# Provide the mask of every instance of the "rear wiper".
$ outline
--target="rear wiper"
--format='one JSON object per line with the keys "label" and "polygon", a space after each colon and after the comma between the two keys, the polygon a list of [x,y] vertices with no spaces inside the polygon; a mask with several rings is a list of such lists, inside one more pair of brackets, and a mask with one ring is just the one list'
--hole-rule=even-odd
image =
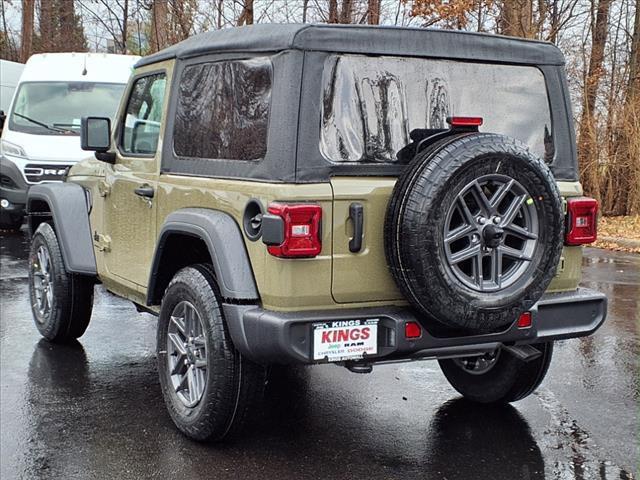
{"label": "rear wiper", "polygon": [[67,133],[69,132],[74,133],[69,130],[58,128],[51,126],[45,123],[31,118],[22,114],[15,112],[13,114],[32,123],[40,126],[52,131],[63,133]]}

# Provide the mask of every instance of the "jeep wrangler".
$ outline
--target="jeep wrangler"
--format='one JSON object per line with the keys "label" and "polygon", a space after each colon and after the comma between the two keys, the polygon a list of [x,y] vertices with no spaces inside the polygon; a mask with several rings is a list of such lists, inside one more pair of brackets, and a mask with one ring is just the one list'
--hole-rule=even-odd
{"label": "jeep wrangler", "polygon": [[466,398],[483,403],[514,402],[532,393],[546,375],[555,341],[592,334],[606,318],[606,296],[579,286],[583,245],[596,239],[597,203],[584,197],[577,177],[576,148],[562,54],[552,44],[479,34],[390,27],[310,25],[258,25],[198,35],[138,61],[112,128],[108,118],[84,117],[80,141],[96,156],[72,166],[64,183],[32,186],[27,197],[31,236],[30,293],[36,327],[45,338],[58,343],[80,337],[89,325],[95,283],[157,316],[157,363],[161,388],[170,415],[180,431],[197,440],[219,440],[238,433],[261,397],[269,365],[336,363],[358,373],[369,373],[375,364],[437,359],[449,383]]}

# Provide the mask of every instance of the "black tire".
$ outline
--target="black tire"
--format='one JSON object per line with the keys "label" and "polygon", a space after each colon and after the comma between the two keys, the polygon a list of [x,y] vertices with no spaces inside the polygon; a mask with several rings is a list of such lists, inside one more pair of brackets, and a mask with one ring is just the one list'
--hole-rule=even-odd
{"label": "black tire", "polygon": [[[91,316],[93,304],[94,280],[85,276],[68,273],[65,268],[60,247],[53,227],[48,223],[41,223],[34,234],[31,243],[29,259],[29,288],[32,312],[36,326],[43,337],[52,342],[69,342],[82,336],[87,329]],[[40,260],[38,253],[43,250],[47,252],[48,258],[48,288],[51,292],[48,308],[39,309],[41,305],[38,294],[40,293],[36,285],[44,284]]]}
{"label": "black tire", "polygon": [[[427,327],[443,325],[453,329],[479,332],[496,331],[513,323],[521,313],[529,309],[543,294],[555,274],[562,249],[564,229],[564,218],[561,198],[553,175],[542,159],[531,154],[525,145],[518,141],[501,135],[477,133],[445,138],[417,155],[394,187],[385,221],[385,252],[388,264],[397,285],[405,297],[422,315]],[[478,178],[496,174],[515,179],[528,194],[539,221],[540,229],[535,250],[525,270],[513,284],[495,291],[476,291],[459,281],[448,264],[444,247],[444,231],[448,207],[456,202],[457,195],[468,185]]]}
{"label": "black tire", "polygon": [[500,351],[494,364],[483,373],[471,373],[461,365],[460,360],[439,360],[440,367],[450,384],[454,388],[466,398],[472,401],[485,404],[502,404],[518,401],[530,395],[541,383],[546,375],[552,358],[553,348],[553,342],[534,344],[533,346],[542,352],[538,358],[527,362],[514,357],[506,351]]}
{"label": "black tire", "polygon": [[[184,268],[175,275],[167,288],[162,301],[157,334],[157,357],[160,382],[164,399],[170,415],[175,424],[186,436],[199,441],[218,441],[237,436],[243,429],[263,397],[266,379],[265,368],[243,357],[234,347],[224,318],[217,286],[211,266],[201,264]],[[174,309],[184,300],[192,305],[200,318],[206,345],[206,381],[203,394],[195,406],[186,406],[177,394],[172,382],[168,361],[169,357],[167,345],[169,327]]]}
{"label": "black tire", "polygon": [[11,214],[3,212],[0,215],[0,230],[9,231],[16,231],[20,230],[24,220],[24,216],[21,214]]}

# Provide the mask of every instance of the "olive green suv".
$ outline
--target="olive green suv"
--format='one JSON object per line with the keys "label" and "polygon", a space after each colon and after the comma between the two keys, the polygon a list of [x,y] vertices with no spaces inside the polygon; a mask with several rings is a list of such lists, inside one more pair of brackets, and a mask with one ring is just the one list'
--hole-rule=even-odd
{"label": "olive green suv", "polygon": [[517,401],[534,391],[550,366],[553,341],[592,334],[605,320],[606,296],[579,286],[583,244],[595,241],[597,204],[584,196],[578,179],[572,118],[561,53],[551,44],[478,34],[403,28],[314,25],[261,25],[202,34],[138,61],[113,126],[107,118],[82,118],[82,146],[96,155],[72,167],[64,183],[31,187],[27,201],[31,233],[30,294],[37,328],[51,342],[80,338],[89,324],[95,283],[158,316],[157,357],[160,382],[168,410],[178,428],[191,438],[219,440],[238,432],[261,397],[270,365],[334,363],[363,374],[377,364],[437,358],[451,386],[473,401],[488,403]]}

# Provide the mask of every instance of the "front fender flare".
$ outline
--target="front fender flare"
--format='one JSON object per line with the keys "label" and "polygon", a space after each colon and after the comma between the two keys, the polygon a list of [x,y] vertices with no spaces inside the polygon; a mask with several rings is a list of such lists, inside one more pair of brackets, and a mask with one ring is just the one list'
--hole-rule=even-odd
{"label": "front fender flare", "polygon": [[[39,213],[31,207],[39,200],[47,204],[53,219],[53,226],[60,244],[66,272],[93,276],[97,275],[96,261],[93,246],[89,217],[88,199],[84,187],[74,183],[51,183],[34,185],[29,188],[27,199],[27,214]],[[31,235],[35,229],[32,221],[30,219],[29,224]]]}

